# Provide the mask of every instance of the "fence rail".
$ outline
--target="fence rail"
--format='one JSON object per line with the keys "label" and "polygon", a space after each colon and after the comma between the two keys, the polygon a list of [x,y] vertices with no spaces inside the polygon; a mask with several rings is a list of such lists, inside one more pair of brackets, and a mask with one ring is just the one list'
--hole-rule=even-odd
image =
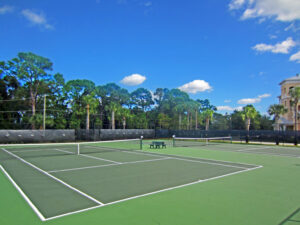
{"label": "fence rail", "polygon": [[199,130],[156,130],[156,137],[161,138],[170,138],[174,135],[177,137],[221,137],[232,136],[234,141],[242,141],[246,142],[251,141],[261,142],[282,143],[293,143],[295,144],[300,143],[300,131],[283,131],[261,130],[252,130],[248,131],[244,130],[213,130],[209,131]]}
{"label": "fence rail", "polygon": [[259,130],[250,130],[249,132],[244,130],[213,130],[209,131],[199,130],[165,130],[143,129],[117,129],[113,130],[109,129],[95,129],[89,130],[77,129],[79,130],[70,129],[68,130],[0,130],[0,143],[32,143],[55,142],[93,141],[127,139],[139,138],[142,136],[145,138],[170,138],[174,135],[177,137],[213,137],[232,136],[234,141],[241,141],[245,142],[250,141],[278,143],[300,143],[300,131],[281,131]]}
{"label": "fence rail", "polygon": [[68,130],[0,130],[0,143],[4,144],[9,143],[35,143],[58,142],[63,142],[86,141],[97,141],[106,140],[129,139],[140,138],[142,135],[145,138],[155,138],[155,130],[147,129],[117,129],[113,130],[109,129],[98,129],[88,130],[80,129],[78,130],[70,129]]}

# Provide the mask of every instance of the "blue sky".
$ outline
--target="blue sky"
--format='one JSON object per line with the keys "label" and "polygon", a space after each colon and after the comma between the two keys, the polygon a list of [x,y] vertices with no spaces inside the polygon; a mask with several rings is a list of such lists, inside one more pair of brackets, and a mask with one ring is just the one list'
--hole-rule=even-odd
{"label": "blue sky", "polygon": [[277,97],[280,93],[279,82],[300,72],[300,1],[292,0],[214,0],[205,1],[193,0],[186,1],[178,0],[71,0],[66,1],[48,0],[0,0],[0,60],[8,60],[14,57],[20,52],[32,52],[50,59],[54,63],[53,72],[61,72],[66,79],[91,79],[98,85],[114,82],[131,91],[139,87],[144,87],[152,91],[159,87],[180,88],[189,93],[192,98],[208,99],[219,108],[221,114],[240,107],[251,102],[261,113],[265,113],[270,104],[278,103]]}

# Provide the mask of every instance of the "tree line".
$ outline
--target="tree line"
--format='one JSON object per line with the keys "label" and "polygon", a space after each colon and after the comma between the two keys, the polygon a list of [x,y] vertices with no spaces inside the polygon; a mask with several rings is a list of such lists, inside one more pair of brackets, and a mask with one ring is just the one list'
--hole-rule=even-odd
{"label": "tree line", "polygon": [[53,63],[47,58],[28,52],[21,52],[13,59],[6,61],[0,61],[0,129],[95,129],[99,128],[112,129],[138,129],[142,128],[161,129],[206,129],[222,130],[235,129],[260,129],[271,130],[273,122],[269,116],[262,115],[251,105],[245,106],[242,111],[235,111],[230,114],[223,115],[216,112],[217,108],[207,99],[191,99],[188,94],[177,89],[157,88],[154,93],[144,88],[139,88],[130,93],[130,92],[114,83],[109,83],[102,85],[96,85],[93,81],[85,79],[79,79],[66,81],[61,73],[52,74]]}

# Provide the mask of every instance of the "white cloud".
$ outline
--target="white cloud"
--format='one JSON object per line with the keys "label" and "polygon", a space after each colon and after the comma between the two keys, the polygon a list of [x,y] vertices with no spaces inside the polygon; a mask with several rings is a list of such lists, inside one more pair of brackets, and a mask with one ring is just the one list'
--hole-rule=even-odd
{"label": "white cloud", "polygon": [[182,91],[189,93],[195,94],[199,92],[211,91],[212,89],[212,88],[209,83],[203,80],[195,80],[193,81],[183,85],[178,88],[179,89]]}
{"label": "white cloud", "polygon": [[242,99],[238,100],[238,104],[252,104],[260,102],[262,100],[259,98],[244,98],[246,99]]}
{"label": "white cloud", "polygon": [[229,5],[229,9],[232,10],[239,9],[240,8],[244,5],[245,1],[246,0],[232,0],[230,4]]}
{"label": "white cloud", "polygon": [[13,11],[14,8],[11,6],[5,5],[1,7],[0,8],[0,15],[3,14],[9,13]]}
{"label": "white cloud", "polygon": [[152,2],[150,1],[148,1],[144,3],[145,8],[146,7],[148,7],[152,6]]}
{"label": "white cloud", "polygon": [[300,19],[300,0],[232,0],[229,5],[229,10],[236,10],[240,9],[244,10],[243,14],[241,18],[243,19],[256,18],[260,17],[261,18],[268,18],[272,17],[279,21],[287,22],[296,20]]}
{"label": "white cloud", "polygon": [[39,14],[32,11],[28,9],[22,10],[22,15],[33,24],[36,25],[38,25],[47,29],[54,29],[54,27],[48,23],[46,17],[41,13]]}
{"label": "white cloud", "polygon": [[267,98],[272,96],[269,94],[261,94],[263,95],[259,95],[258,98],[262,99],[263,98]]}
{"label": "white cloud", "polygon": [[300,30],[300,26],[296,25],[294,24],[296,23],[291,23],[291,24],[287,26],[284,30],[285,31],[289,31],[290,30],[294,32],[298,32]]}
{"label": "white cloud", "polygon": [[280,43],[276,43],[275,45],[271,45],[265,44],[264,43],[258,44],[253,47],[254,50],[261,52],[269,52],[267,51],[278,54],[276,53],[288,54],[291,49],[296,45],[296,42],[290,37],[284,41]]}
{"label": "white cloud", "polygon": [[277,35],[269,35],[270,39],[276,39],[277,37]]}
{"label": "white cloud", "polygon": [[270,94],[262,94],[255,98],[246,98],[238,100],[238,104],[252,104],[262,102],[260,101],[264,98],[267,98],[271,96]]}
{"label": "white cloud", "polygon": [[237,107],[235,107],[235,110],[240,111],[244,110],[243,109],[243,107],[241,106]]}
{"label": "white cloud", "polygon": [[130,86],[134,86],[142,84],[146,79],[146,77],[139,74],[132,74],[132,75],[124,77],[120,82],[125,85]]}
{"label": "white cloud", "polygon": [[217,106],[217,110],[220,111],[235,111],[233,110],[241,111],[242,110],[242,106],[237,107],[225,106]]}
{"label": "white cloud", "polygon": [[300,63],[300,51],[298,51],[298,52],[290,56],[290,61],[297,61],[295,62]]}

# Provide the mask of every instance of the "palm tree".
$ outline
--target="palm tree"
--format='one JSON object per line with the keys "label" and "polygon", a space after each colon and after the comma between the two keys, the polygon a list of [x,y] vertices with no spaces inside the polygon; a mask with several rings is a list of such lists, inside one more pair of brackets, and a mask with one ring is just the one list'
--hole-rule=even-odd
{"label": "palm tree", "polygon": [[126,108],[122,108],[122,111],[121,109],[120,113],[122,117],[122,121],[123,129],[126,129],[126,119],[130,118],[131,117],[132,117],[130,110]]}
{"label": "palm tree", "polygon": [[278,104],[273,104],[272,106],[271,104],[268,110],[269,115],[274,115],[274,118],[276,126],[275,130],[280,130],[279,124],[278,121],[281,115],[285,114],[288,110],[283,107],[285,106]]}
{"label": "palm tree", "polygon": [[182,127],[182,115],[185,111],[186,106],[185,105],[185,104],[181,102],[179,103],[174,107],[174,110],[177,114],[178,112],[178,121],[179,119],[178,124],[178,129],[180,130]]}
{"label": "palm tree", "polygon": [[86,129],[89,130],[90,128],[90,114],[95,114],[99,105],[99,101],[95,98],[95,94],[93,91],[92,93],[87,95],[83,96],[83,101],[86,105]]}
{"label": "palm tree", "polygon": [[195,130],[199,129],[198,128],[198,115],[199,111],[200,103],[196,101],[194,101],[194,105],[195,115]]}
{"label": "palm tree", "polygon": [[203,111],[202,115],[204,116],[205,120],[205,130],[209,130],[209,123],[212,119],[213,117],[214,111],[210,109],[205,109],[207,110]]}
{"label": "palm tree", "polygon": [[121,105],[115,102],[111,102],[110,104],[105,107],[107,111],[111,112],[111,129],[113,129],[114,131],[115,127],[115,115],[117,111],[118,113],[121,107]]}
{"label": "palm tree", "polygon": [[292,88],[289,93],[292,99],[291,104],[294,108],[294,121],[295,125],[294,126],[294,130],[297,131],[298,129],[297,130],[298,116],[298,112],[297,114],[298,110],[297,109],[298,103],[300,99],[300,87],[294,87],[296,88]]}
{"label": "palm tree", "polygon": [[257,112],[255,108],[251,105],[246,105],[248,106],[243,107],[242,113],[242,117],[245,122],[245,127],[248,132],[249,132],[251,121],[251,119],[253,119],[257,116]]}

